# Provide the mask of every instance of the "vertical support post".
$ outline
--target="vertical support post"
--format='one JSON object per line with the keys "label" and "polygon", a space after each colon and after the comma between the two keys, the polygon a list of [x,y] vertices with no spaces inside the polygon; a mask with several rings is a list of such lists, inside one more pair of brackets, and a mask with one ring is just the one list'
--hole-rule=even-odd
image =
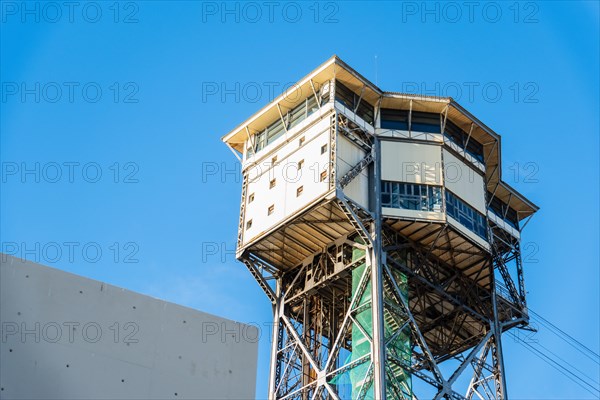
{"label": "vertical support post", "polygon": [[246,198],[248,182],[248,174],[242,170],[242,187],[241,194],[240,215],[238,225],[237,247],[236,251],[242,248],[244,240],[243,240],[245,224],[245,212]]}
{"label": "vertical support post", "polygon": [[375,218],[371,224],[371,230],[372,244],[370,247],[371,279],[371,287],[373,336],[372,347],[373,379],[373,395],[375,399],[386,399],[385,366],[386,358],[385,349],[384,326],[383,295],[383,278],[381,234],[382,228],[381,223],[381,180],[380,143],[379,138],[374,137],[373,145],[374,147],[373,180],[371,182],[373,196],[371,206]]}
{"label": "vertical support post", "polygon": [[502,329],[500,325],[497,306],[497,297],[496,282],[494,276],[494,263],[490,263],[491,273],[491,279],[490,279],[492,307],[493,315],[492,314],[491,328],[493,332],[494,342],[492,346],[492,358],[494,373],[496,392],[496,398],[499,400],[508,400],[506,387],[507,389],[501,341]]}
{"label": "vertical support post", "polygon": [[335,77],[330,80],[330,87],[329,98],[329,102],[334,103],[335,101],[336,82],[336,81]]}
{"label": "vertical support post", "polygon": [[[305,298],[303,301],[303,339],[308,349],[311,349],[310,336],[310,327],[311,323],[310,318],[310,309],[309,311],[310,304],[309,299]],[[302,377],[301,382],[302,388],[309,384],[310,380],[310,363],[307,357],[303,353],[302,360]],[[309,400],[309,395],[308,390],[304,389],[302,393],[302,400]]]}
{"label": "vertical support post", "polygon": [[271,349],[270,375],[269,378],[269,400],[276,400],[277,371],[279,362],[278,359],[279,341],[281,325],[281,315],[283,311],[283,298],[280,277],[276,283],[276,302],[273,306],[273,325]]}
{"label": "vertical support post", "polygon": [[519,289],[519,293],[522,307],[522,311],[528,316],[528,312],[526,296],[526,292],[524,278],[524,274],[521,253],[520,245],[520,241],[514,245],[513,250],[515,254],[515,259],[517,272],[517,276]]}

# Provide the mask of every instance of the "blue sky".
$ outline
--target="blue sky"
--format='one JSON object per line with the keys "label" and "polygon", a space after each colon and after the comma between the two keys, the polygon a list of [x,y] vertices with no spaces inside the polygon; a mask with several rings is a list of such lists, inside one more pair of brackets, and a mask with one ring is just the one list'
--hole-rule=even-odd
{"label": "blue sky", "polygon": [[[0,226],[2,249],[61,269],[244,322],[264,323],[271,320],[269,304],[247,271],[234,258],[240,186],[236,160],[219,138],[278,94],[285,85],[298,80],[335,53],[384,90],[450,95],[502,136],[503,178],[542,208],[524,231],[526,277],[530,307],[598,352],[599,342],[599,81],[599,10],[597,2],[481,2],[469,9],[468,2],[371,2],[279,3],[271,10],[267,2],[236,3],[139,1],[82,3],[71,11],[64,3],[2,2],[1,45],[1,141],[2,177]],[[506,353],[510,394],[517,399],[590,399],[590,395],[507,338]],[[543,344],[599,380],[598,366],[573,353],[567,346],[541,330],[537,337]],[[268,369],[268,334],[266,330],[260,344],[257,398],[265,398]],[[205,91],[216,86],[217,94]]]}

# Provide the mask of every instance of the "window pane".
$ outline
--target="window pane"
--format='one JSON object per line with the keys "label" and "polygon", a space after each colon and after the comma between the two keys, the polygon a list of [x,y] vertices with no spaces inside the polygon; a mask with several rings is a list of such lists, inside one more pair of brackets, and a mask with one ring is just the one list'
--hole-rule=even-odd
{"label": "window pane", "polygon": [[411,119],[411,130],[421,132],[440,133],[441,129],[440,124],[440,114],[434,113],[430,113],[413,111]]}
{"label": "window pane", "polygon": [[391,207],[391,201],[390,203],[391,198],[390,194],[382,194],[382,206],[385,207]]}
{"label": "window pane", "polygon": [[408,115],[409,111],[407,110],[381,109],[381,128],[387,129],[400,130],[408,130]]}

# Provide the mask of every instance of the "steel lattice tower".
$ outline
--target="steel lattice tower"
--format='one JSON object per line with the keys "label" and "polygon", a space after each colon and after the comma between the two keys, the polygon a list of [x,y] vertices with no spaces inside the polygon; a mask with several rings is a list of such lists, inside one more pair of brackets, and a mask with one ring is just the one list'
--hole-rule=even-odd
{"label": "steel lattice tower", "polygon": [[501,180],[500,137],[450,98],[439,98],[382,91],[335,56],[223,138],[241,161],[243,181],[236,257],[243,262],[272,303],[274,316],[269,399],[320,399],[507,398],[501,337],[503,331],[516,327],[527,328],[528,318],[520,248],[521,231],[538,208]]}

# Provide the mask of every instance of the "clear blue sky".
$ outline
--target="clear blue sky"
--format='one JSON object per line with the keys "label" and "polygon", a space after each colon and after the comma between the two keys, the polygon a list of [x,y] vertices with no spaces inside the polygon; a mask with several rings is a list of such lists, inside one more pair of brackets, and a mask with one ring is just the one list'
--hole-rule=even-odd
{"label": "clear blue sky", "polygon": [[[335,53],[385,90],[450,95],[502,136],[503,178],[542,208],[524,231],[526,277],[530,307],[598,352],[599,311],[599,10],[597,2],[480,3],[472,10],[464,3],[379,2],[281,3],[270,11],[266,2],[228,3],[228,12],[221,3],[143,1],[131,3],[98,2],[70,9],[62,3],[36,3],[2,2],[1,47],[1,128],[2,188],[0,229],[3,251],[33,249],[27,256],[48,265],[243,322],[270,322],[270,306],[246,269],[234,259],[240,188],[239,176],[225,172],[237,169],[236,160],[219,138],[270,100],[270,87],[278,94],[285,84],[298,80]],[[517,399],[590,399],[590,395],[507,338],[506,357],[510,394]],[[541,331],[540,342],[599,380],[598,366],[574,354],[564,343]],[[265,398],[268,369],[268,334],[260,342],[257,397]],[[220,93],[205,92],[216,84]],[[103,254],[94,262],[98,248]]]}

